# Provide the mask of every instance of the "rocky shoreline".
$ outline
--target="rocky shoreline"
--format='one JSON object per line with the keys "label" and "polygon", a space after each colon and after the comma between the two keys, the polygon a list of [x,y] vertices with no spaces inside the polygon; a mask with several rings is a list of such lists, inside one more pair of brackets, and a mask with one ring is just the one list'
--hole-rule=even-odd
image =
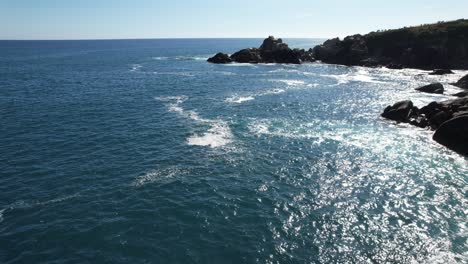
{"label": "rocky shoreline", "polygon": [[[452,69],[468,69],[468,20],[460,20],[380,32],[373,32],[366,35],[360,35],[348,36],[342,40],[338,38],[327,40],[323,44],[308,50],[300,49],[292,49],[280,39],[276,39],[272,36],[268,37],[259,48],[243,49],[229,56],[224,53],[219,53],[208,59],[208,62],[222,64],[235,62],[240,63],[275,63],[298,64],[319,61],[330,64],[338,64],[350,66],[385,67],[392,69],[414,68],[428,70],[433,70],[429,75],[438,75],[453,74]],[[408,123],[421,128],[427,128],[435,131],[433,139],[437,142],[463,155],[468,155],[468,74],[453,85],[467,90],[453,95],[460,98],[438,102],[433,102],[419,109],[409,100],[398,102],[392,106],[388,106],[380,116],[398,122]],[[444,86],[440,83],[433,83],[415,89],[427,93],[444,94]]]}

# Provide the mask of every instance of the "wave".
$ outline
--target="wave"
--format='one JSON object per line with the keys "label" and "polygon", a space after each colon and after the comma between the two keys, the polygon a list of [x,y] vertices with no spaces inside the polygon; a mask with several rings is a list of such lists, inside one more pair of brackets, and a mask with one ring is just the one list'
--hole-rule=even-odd
{"label": "wave", "polygon": [[170,58],[168,57],[153,57],[152,59],[160,61],[164,60],[168,60]]}
{"label": "wave", "polygon": [[186,173],[186,171],[182,170],[177,167],[170,167],[170,168],[155,170],[148,172],[143,175],[136,178],[131,184],[131,186],[136,187],[140,187],[156,182],[166,182],[169,180],[173,179],[177,176]]}
{"label": "wave", "polygon": [[346,84],[352,82],[356,82],[375,83],[379,83],[381,84],[386,82],[379,81],[374,79],[374,77],[370,75],[369,71],[368,71],[361,69],[356,72],[352,73],[337,75],[333,75],[323,74],[319,76],[326,77],[335,79],[338,81],[336,85]]}
{"label": "wave", "polygon": [[197,76],[192,72],[153,72],[153,74],[158,75],[174,75],[179,76],[192,77]]}
{"label": "wave", "polygon": [[4,218],[4,214],[8,211],[18,209],[27,209],[32,208],[38,206],[45,206],[51,204],[57,203],[72,199],[81,196],[77,193],[75,194],[66,196],[40,202],[41,201],[32,201],[28,202],[23,200],[17,201],[11,204],[0,210],[0,222],[2,222]]}
{"label": "wave", "polygon": [[131,66],[131,70],[129,71],[134,72],[139,71],[142,67],[142,65],[140,64],[134,64],[132,65]]}
{"label": "wave", "polygon": [[226,122],[222,121],[217,121],[212,123],[211,127],[206,132],[201,135],[195,135],[188,138],[187,141],[189,145],[200,146],[208,146],[214,148],[220,147],[228,144],[232,142],[232,134],[231,130],[229,126]]}
{"label": "wave", "polygon": [[305,83],[305,81],[299,80],[275,80],[275,81],[287,84],[289,86],[297,86],[304,85]]}
{"label": "wave", "polygon": [[187,140],[187,145],[204,146],[208,146],[212,148],[216,148],[227,145],[232,142],[233,135],[229,126],[225,121],[219,120],[215,120],[203,118],[195,111],[191,110],[186,110],[180,105],[184,102],[189,98],[185,96],[170,96],[168,97],[155,97],[156,100],[162,101],[169,102],[167,105],[168,111],[176,113],[183,117],[197,122],[203,124],[208,124],[210,127],[205,133],[192,135]]}
{"label": "wave", "polygon": [[235,96],[227,98],[226,97],[225,101],[231,103],[242,103],[248,101],[255,100],[255,97],[251,96],[244,96],[246,97],[238,96]]}
{"label": "wave", "polygon": [[208,56],[200,55],[196,55],[194,56],[178,56],[174,57],[175,60],[188,61],[205,61],[210,57]]}

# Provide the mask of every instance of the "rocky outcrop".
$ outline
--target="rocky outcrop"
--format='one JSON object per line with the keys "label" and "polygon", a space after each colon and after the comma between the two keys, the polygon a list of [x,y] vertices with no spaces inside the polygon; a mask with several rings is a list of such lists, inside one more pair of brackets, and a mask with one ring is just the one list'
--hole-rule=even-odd
{"label": "rocky outcrop", "polygon": [[393,106],[388,106],[381,115],[382,117],[399,122],[408,122],[410,117],[411,115],[412,117],[413,110],[418,110],[414,108],[412,101],[406,100],[408,101],[403,101],[395,103]]}
{"label": "rocky outcrop", "polygon": [[444,90],[444,88],[442,84],[440,83],[433,83],[428,85],[427,85],[414,89],[421,92],[429,93],[442,94],[443,94]]}
{"label": "rocky outcrop", "polygon": [[465,89],[468,89],[468,75],[466,75],[457,82],[452,85]]}
{"label": "rocky outcrop", "polygon": [[[313,55],[316,59],[326,63],[361,66],[389,66],[389,68],[398,68],[403,67],[408,68],[431,69],[468,69],[468,20],[461,20],[407,28],[378,32],[374,32],[364,35],[356,35],[347,37],[342,40],[337,38],[328,40],[313,49]],[[437,74],[445,74],[445,70],[433,72]]]}
{"label": "rocky outcrop", "polygon": [[408,123],[415,126],[423,128],[428,128],[436,131],[434,135],[434,140],[457,152],[468,155],[468,96],[461,98],[439,102],[433,102],[419,109],[413,105],[412,101],[403,101],[387,107],[381,115],[382,117],[402,123]]}
{"label": "rocky outcrop", "polygon": [[452,70],[448,69],[435,69],[430,73],[428,74],[431,75],[439,75],[454,74],[454,72]]}
{"label": "rocky outcrop", "polygon": [[443,123],[436,131],[433,137],[434,140],[439,143],[461,154],[468,156],[468,116],[467,114],[455,117]]}
{"label": "rocky outcrop", "polygon": [[209,58],[207,61],[212,63],[223,64],[232,62],[232,59],[227,54],[223,53],[218,53],[213,57]]}
{"label": "rocky outcrop", "polygon": [[[292,49],[280,39],[275,39],[272,35],[263,41],[262,45],[258,48],[253,48],[243,49],[231,55],[229,60],[239,63],[275,63],[298,64],[305,62],[311,62],[316,61],[312,55],[312,50],[296,49]],[[227,63],[224,56],[222,60],[216,59],[217,56],[223,53],[219,53],[213,57],[208,59],[208,62],[217,63]]]}

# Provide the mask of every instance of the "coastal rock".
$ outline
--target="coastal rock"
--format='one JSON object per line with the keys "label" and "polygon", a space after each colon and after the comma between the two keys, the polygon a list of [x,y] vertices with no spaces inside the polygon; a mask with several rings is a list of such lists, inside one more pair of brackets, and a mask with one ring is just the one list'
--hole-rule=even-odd
{"label": "coastal rock", "polygon": [[231,55],[231,59],[236,62],[241,63],[258,63],[262,61],[259,50],[254,48],[250,48],[252,49],[243,49]]}
{"label": "coastal rock", "polygon": [[443,123],[436,131],[433,137],[435,141],[463,155],[468,155],[468,115],[463,115],[451,119]]}
{"label": "coastal rock", "polygon": [[433,70],[430,74],[429,72],[429,75],[439,75],[454,74],[454,72],[452,70],[448,69],[437,69]]}
{"label": "coastal rock", "polygon": [[216,55],[208,59],[207,61],[213,63],[219,64],[223,64],[232,62],[231,58],[227,54],[223,53],[217,53]]}
{"label": "coastal rock", "polygon": [[421,92],[430,93],[443,94],[444,90],[444,88],[442,84],[440,83],[434,83],[414,89]]}
{"label": "coastal rock", "polygon": [[422,128],[428,127],[436,132],[433,138],[438,142],[460,153],[467,155],[468,149],[468,96],[460,98],[438,102],[433,102],[419,109],[413,106],[412,101],[403,101],[387,107],[382,114],[383,117],[400,122],[404,122]]}
{"label": "coastal rock", "polygon": [[468,89],[468,75],[466,75],[457,82],[452,85],[465,89]]}
{"label": "coastal rock", "polygon": [[265,39],[259,49],[262,51],[272,51],[289,49],[288,45],[285,42],[284,44],[281,38],[277,39],[276,40],[273,36],[269,36],[269,37]]}
{"label": "coastal rock", "polygon": [[259,48],[255,48],[243,49],[231,55],[229,59],[226,58],[227,54],[219,53],[207,61],[214,63],[226,63],[231,62],[228,60],[234,61],[238,63],[277,63],[296,64],[300,64],[303,62],[314,62],[315,60],[311,49],[307,51],[303,49],[292,49],[281,39],[276,39],[272,36],[267,37]]}
{"label": "coastal rock", "polygon": [[[442,69],[468,69],[468,20],[460,20],[392,30],[374,32],[364,35],[355,35],[347,37],[342,40],[338,38],[331,39],[326,41],[321,45],[316,46],[313,50],[315,58],[325,63],[338,64],[356,66],[366,66],[370,67],[381,66],[387,66],[390,68]],[[435,70],[435,74],[446,74],[450,71],[444,70]]]}
{"label": "coastal rock", "polygon": [[388,106],[381,115],[382,117],[399,122],[408,122],[410,116],[415,109],[414,108],[412,101],[408,100],[407,101],[403,101],[395,103],[393,106]]}

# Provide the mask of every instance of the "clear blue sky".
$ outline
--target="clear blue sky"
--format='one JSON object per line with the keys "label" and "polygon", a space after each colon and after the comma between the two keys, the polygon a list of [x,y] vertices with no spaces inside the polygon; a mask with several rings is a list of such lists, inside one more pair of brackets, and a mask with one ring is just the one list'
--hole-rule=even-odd
{"label": "clear blue sky", "polygon": [[341,37],[356,33],[366,33],[373,30],[395,28],[411,25],[463,18],[468,17],[468,0],[288,0],[114,0],[0,0],[0,39],[104,39],[127,38],[232,37],[264,37],[271,34],[280,37]]}

